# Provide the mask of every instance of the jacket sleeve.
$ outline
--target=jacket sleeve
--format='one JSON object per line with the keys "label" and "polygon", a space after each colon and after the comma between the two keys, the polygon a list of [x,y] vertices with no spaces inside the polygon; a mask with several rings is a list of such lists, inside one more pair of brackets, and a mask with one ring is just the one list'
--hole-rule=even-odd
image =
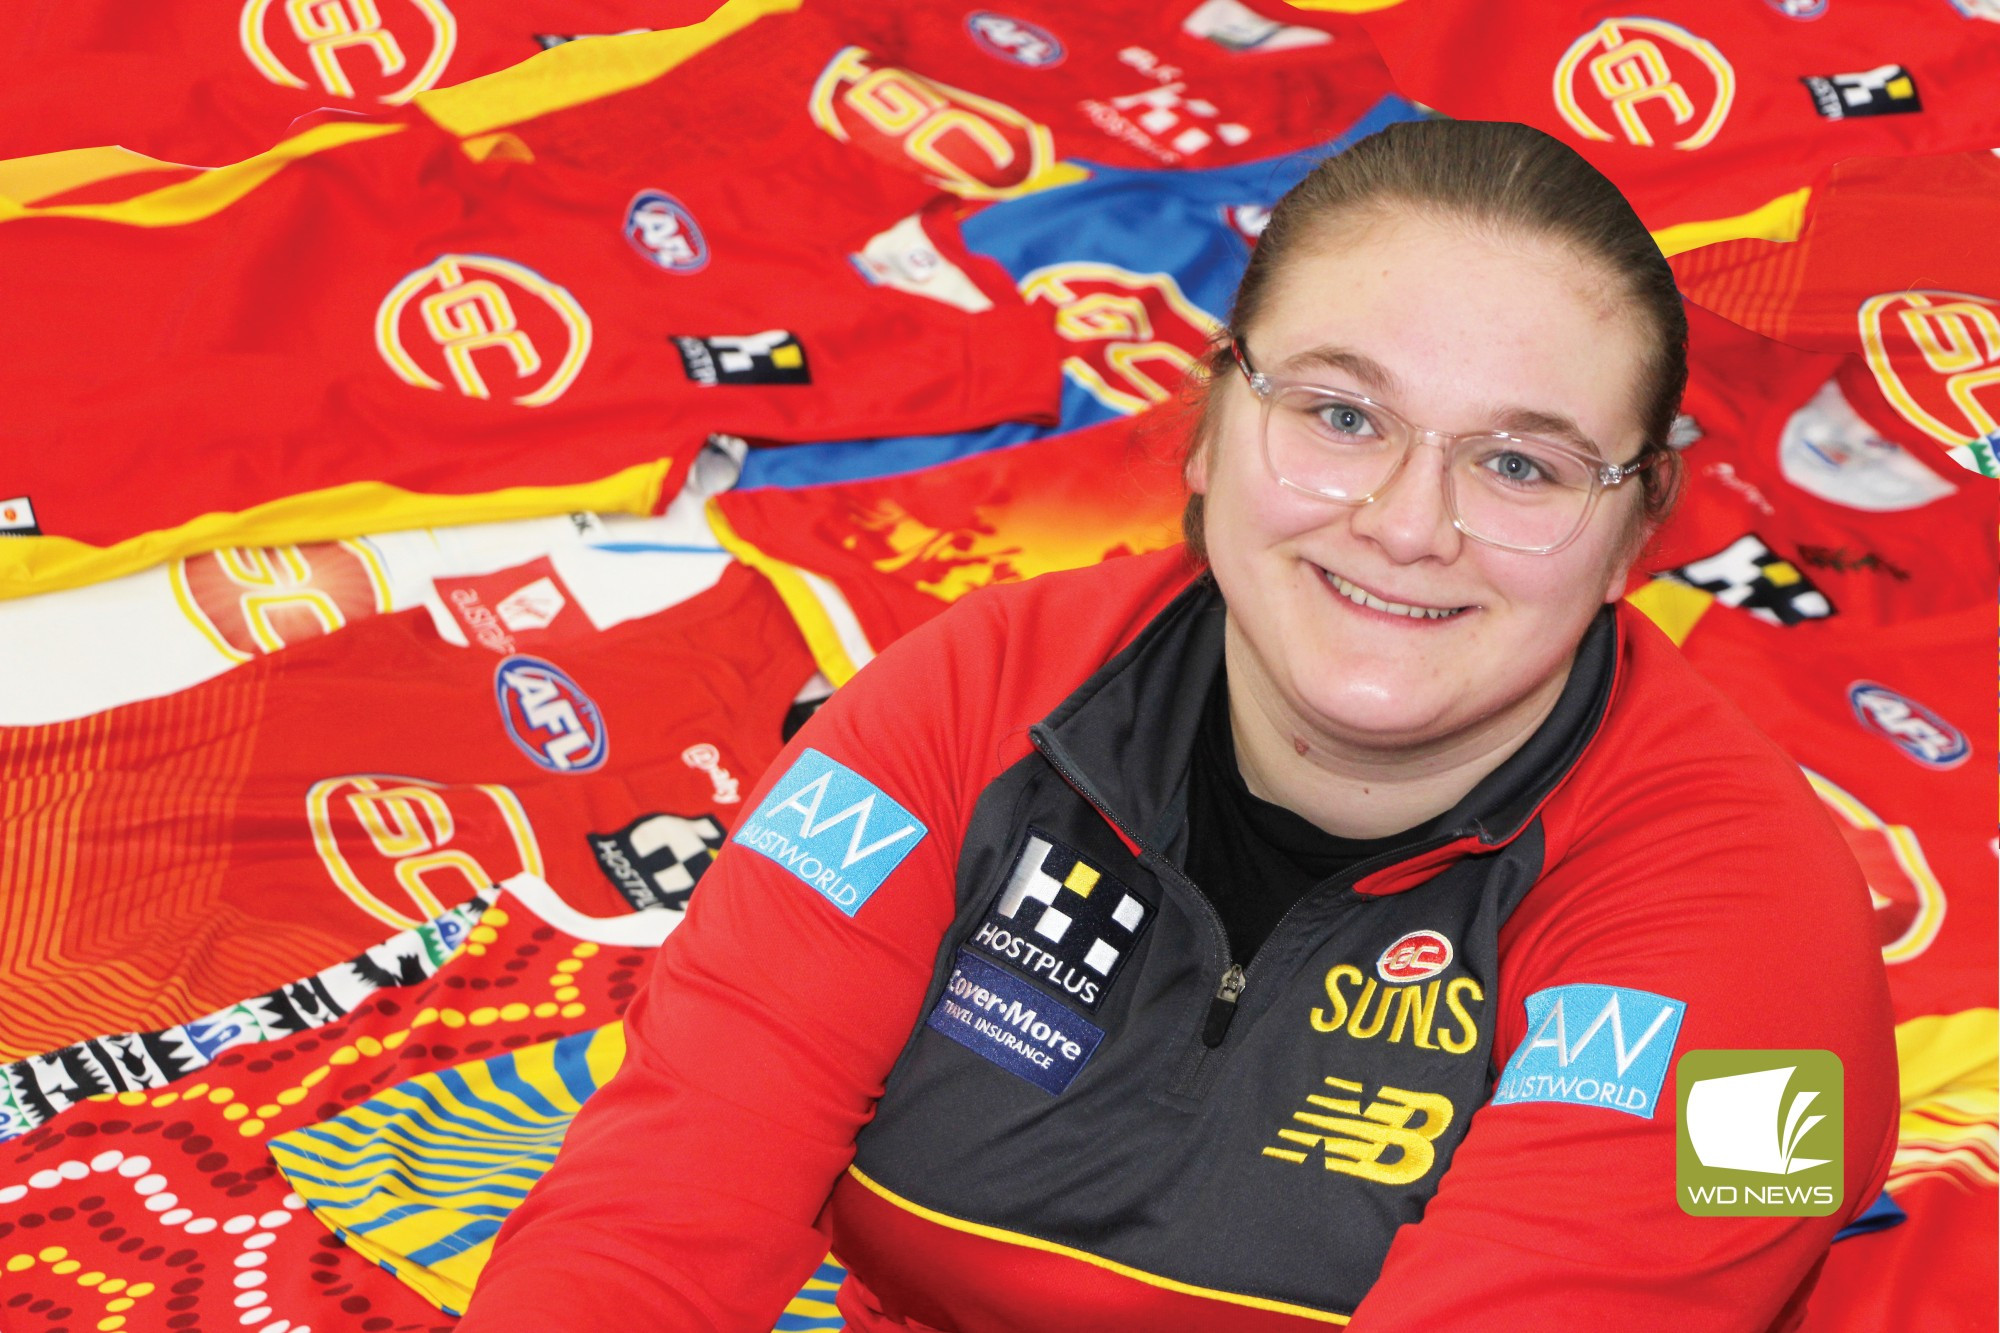
{"label": "jacket sleeve", "polygon": [[743,814],[626,1014],[627,1057],[619,1072],[578,1114],[556,1162],[503,1227],[461,1327],[464,1333],[585,1333],[592,1330],[767,1330],[828,1249],[817,1219],[916,1021],[940,940],[954,913],[954,870],[964,815],[984,780],[978,750],[953,741],[991,703],[955,668],[991,638],[966,646],[965,616],[948,616],[899,642],[829,701],[795,738],[744,802]]}
{"label": "jacket sleeve", "polygon": [[[1495,1039],[1496,1098],[1478,1111],[1423,1219],[1400,1230],[1353,1330],[1605,1328],[1759,1332],[1796,1327],[1833,1233],[1877,1197],[1894,1149],[1897,1100],[1892,1021],[1866,886],[1852,858],[1790,764],[1754,764],[1754,777],[1777,779],[1778,792],[1742,775],[1697,793],[1623,791],[1618,820],[1565,858],[1556,893],[1531,892],[1502,934],[1502,980]],[[1832,1050],[1845,1068],[1844,1196],[1830,1217],[1694,1217],[1681,1209],[1676,1180],[1676,1070],[1689,1050]],[[1664,999],[1685,1004],[1656,1072],[1648,1077],[1642,1038]],[[1620,1024],[1597,1027],[1614,990],[1623,994]],[[1548,1097],[1603,1095],[1647,1113]],[[1567,1000],[1566,1022],[1552,1021],[1551,1001]]]}

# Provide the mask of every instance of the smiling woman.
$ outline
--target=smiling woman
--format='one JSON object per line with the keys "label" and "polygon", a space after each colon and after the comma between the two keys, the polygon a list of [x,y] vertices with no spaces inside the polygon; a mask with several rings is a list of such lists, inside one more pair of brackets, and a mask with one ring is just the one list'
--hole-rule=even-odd
{"label": "smiling woman", "polygon": [[[1620,599],[1635,556],[1672,501],[1677,466],[1666,440],[1685,377],[1685,323],[1666,263],[1618,193],[1570,150],[1521,125],[1398,124],[1316,169],[1273,213],[1206,376],[1189,458],[1188,547],[977,593],[880,656],[813,717],[771,771],[628,1014],[628,1064],[581,1112],[557,1163],[506,1225],[462,1330],[765,1329],[829,1245],[850,1270],[838,1304],[853,1330],[1673,1327],[1757,1332],[1795,1327],[1832,1235],[1874,1200],[1893,1149],[1896,1078],[1885,983],[1862,875],[1796,769]],[[1803,1132],[1792,1206],[1717,1217],[1677,1177],[1678,1056],[1698,1051],[1771,1082],[1839,1060],[1846,1105]]]}

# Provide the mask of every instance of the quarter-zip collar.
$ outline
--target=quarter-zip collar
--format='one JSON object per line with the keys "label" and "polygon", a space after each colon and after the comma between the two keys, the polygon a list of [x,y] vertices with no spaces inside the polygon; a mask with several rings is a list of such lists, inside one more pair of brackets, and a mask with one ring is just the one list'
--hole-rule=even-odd
{"label": "quarter-zip collar", "polygon": [[[1190,583],[1133,641],[1030,731],[1037,748],[1140,850],[1161,857],[1184,819],[1181,791],[1200,724],[1203,703],[1222,664],[1225,605],[1211,578],[1203,574]],[[1498,849],[1518,837],[1574,768],[1603,723],[1614,690],[1620,649],[1615,609],[1607,605],[1592,619],[1555,707],[1528,740],[1449,811],[1430,837],[1390,850],[1363,871],[1353,888],[1376,896],[1411,888],[1461,856]]]}

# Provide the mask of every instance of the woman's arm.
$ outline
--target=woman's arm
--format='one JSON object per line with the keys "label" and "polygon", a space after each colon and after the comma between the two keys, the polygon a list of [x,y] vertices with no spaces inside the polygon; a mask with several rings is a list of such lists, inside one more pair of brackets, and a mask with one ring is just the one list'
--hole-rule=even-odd
{"label": "woman's arm", "polygon": [[[1885,976],[1876,948],[1866,884],[1794,772],[1776,770],[1780,791],[1732,783],[1738,802],[1703,791],[1695,801],[1626,806],[1633,833],[1602,835],[1529,895],[1502,935],[1503,980],[1495,1053],[1501,1092],[1477,1114],[1423,1220],[1398,1234],[1376,1285],[1355,1315],[1354,1330],[1405,1328],[1763,1330],[1794,1326],[1833,1233],[1876,1198],[1895,1145],[1896,1068]],[[1695,1217],[1682,1210],[1676,1183],[1676,1068],[1690,1050],[1833,1050],[1845,1071],[1844,1183],[1837,1209],[1823,1217]],[[1662,1007],[1651,995],[1686,1006],[1646,1044],[1645,1034]],[[1607,1082],[1621,1083],[1612,1100],[1652,1108],[1644,1115],[1601,1104]],[[1612,987],[1623,993],[1616,1025],[1603,1019]],[[1651,1066],[1665,1037],[1671,1061]]]}
{"label": "woman's arm", "polygon": [[953,697],[952,643],[929,626],[886,654],[822,708],[745,800],[744,814],[626,1016],[628,1056],[618,1075],[581,1110],[554,1166],[505,1225],[461,1327],[467,1333],[585,1333],[590,1330],[767,1330],[828,1247],[816,1220],[918,1015],[939,941],[954,912],[954,876],[964,783],[949,733],[982,704]]}

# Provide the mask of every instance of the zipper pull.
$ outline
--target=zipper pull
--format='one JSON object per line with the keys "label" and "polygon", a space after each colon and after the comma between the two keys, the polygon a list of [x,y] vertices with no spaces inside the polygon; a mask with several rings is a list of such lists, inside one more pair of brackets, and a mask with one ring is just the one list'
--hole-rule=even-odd
{"label": "zipper pull", "polygon": [[1237,1003],[1244,990],[1247,978],[1244,968],[1232,962],[1223,974],[1207,1015],[1202,1036],[1203,1044],[1210,1049],[1218,1047],[1224,1039],[1235,1014]]}

